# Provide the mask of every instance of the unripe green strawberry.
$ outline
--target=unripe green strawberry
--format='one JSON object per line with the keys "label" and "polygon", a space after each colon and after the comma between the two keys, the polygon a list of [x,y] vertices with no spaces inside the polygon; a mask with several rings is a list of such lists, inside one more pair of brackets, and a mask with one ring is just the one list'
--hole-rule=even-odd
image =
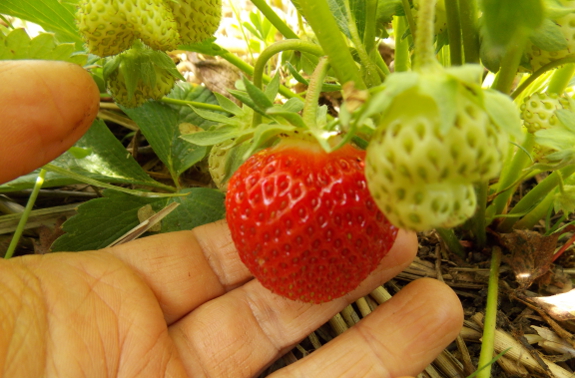
{"label": "unripe green strawberry", "polygon": [[139,106],[149,100],[157,100],[168,94],[173,87],[176,79],[183,79],[172,60],[163,52],[151,49],[139,42],[135,42],[132,48],[110,59],[104,67],[104,75],[110,92],[118,104],[131,108]]}
{"label": "unripe green strawberry", "polygon": [[[529,57],[531,68],[534,71],[551,62],[565,57],[575,52],[575,12],[571,11],[570,13],[554,19],[552,22],[559,26],[559,32],[565,39],[566,43],[566,47],[563,49],[555,51],[547,51],[537,46],[532,42],[529,42],[526,51],[528,57]],[[561,1],[561,5],[567,8],[575,8],[575,1]]]}
{"label": "unripe green strawberry", "polygon": [[212,36],[218,28],[222,17],[222,7],[221,0],[178,0],[176,1],[167,1],[172,10],[179,28],[181,39],[181,43],[188,44],[200,42]]}
{"label": "unripe green strawberry", "polygon": [[80,4],[76,17],[79,29],[84,38],[91,53],[103,57],[114,55],[126,50],[130,47],[135,39],[139,39],[152,48],[164,51],[176,49],[180,39],[177,25],[171,10],[163,0],[83,0]]}
{"label": "unripe green strawberry", "polygon": [[535,93],[530,96],[525,98],[523,103],[521,106],[521,117],[524,121],[524,125],[530,133],[534,133],[542,129],[547,129],[556,125],[558,121],[555,111],[561,109],[565,109],[569,108],[569,101],[566,97],[548,93]]}
{"label": "unripe green strawberry", "polygon": [[234,145],[234,140],[229,140],[212,146],[208,159],[209,173],[217,187],[221,190],[226,191],[227,189],[228,180],[226,180],[227,173],[226,166],[231,150]]}
{"label": "unripe green strawberry", "polygon": [[307,302],[320,303],[340,297],[354,289],[375,269],[394,243],[397,231],[376,207],[367,188],[363,161],[365,152],[348,145],[328,154],[316,143],[285,137],[278,145],[263,150],[250,157],[234,174],[230,180],[226,197],[226,216],[233,240],[241,259],[263,286],[282,296]]}
{"label": "unripe green strawberry", "polygon": [[[379,207],[393,224],[399,227],[420,231],[441,227],[450,228],[461,223],[474,214],[476,202],[473,184],[491,179],[499,173],[508,148],[509,134],[501,125],[507,122],[498,122],[490,115],[488,103],[482,101],[491,96],[496,96],[492,103],[498,102],[515,114],[510,116],[511,124],[505,126],[520,130],[519,118],[510,99],[502,95],[486,91],[479,97],[481,89],[476,83],[457,78],[438,70],[428,73],[398,73],[388,79],[388,87],[378,95],[386,104],[376,130],[367,149],[366,174],[370,191]],[[410,87],[399,89],[408,81],[415,83]],[[445,113],[451,113],[451,117],[445,118]]]}

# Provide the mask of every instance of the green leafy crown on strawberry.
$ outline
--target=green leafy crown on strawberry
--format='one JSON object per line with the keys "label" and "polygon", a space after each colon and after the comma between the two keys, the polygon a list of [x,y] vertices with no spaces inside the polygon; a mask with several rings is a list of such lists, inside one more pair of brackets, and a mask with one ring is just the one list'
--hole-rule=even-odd
{"label": "green leafy crown on strawberry", "polygon": [[108,84],[108,89],[118,104],[131,108],[139,106],[151,99],[156,100],[160,99],[171,91],[177,79],[184,80],[171,59],[163,52],[151,49],[140,42],[136,41],[132,48],[108,60],[104,67],[104,78]]}

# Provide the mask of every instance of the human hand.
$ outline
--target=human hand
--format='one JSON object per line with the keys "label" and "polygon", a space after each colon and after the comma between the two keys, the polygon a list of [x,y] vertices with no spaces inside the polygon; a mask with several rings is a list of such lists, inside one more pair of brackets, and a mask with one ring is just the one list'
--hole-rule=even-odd
{"label": "human hand", "polygon": [[[352,293],[328,303],[314,305],[291,301],[270,292],[253,279],[237,255],[225,222],[218,222],[187,231],[157,235],[101,251],[24,256],[0,262],[0,377],[70,376],[81,377],[252,377],[351,302],[397,274],[411,262],[417,249],[415,234],[401,232],[382,265]],[[462,324],[462,310],[456,295],[445,285],[435,280],[423,279],[410,284],[354,327],[307,357],[273,374],[277,377],[307,376],[312,377],[393,377],[418,374],[457,334]],[[4,169],[0,173],[0,181],[6,181],[44,164],[72,145],[89,126],[97,110],[98,92],[90,78],[80,67],[58,62],[17,62],[0,62],[0,129],[5,136],[0,154]]]}

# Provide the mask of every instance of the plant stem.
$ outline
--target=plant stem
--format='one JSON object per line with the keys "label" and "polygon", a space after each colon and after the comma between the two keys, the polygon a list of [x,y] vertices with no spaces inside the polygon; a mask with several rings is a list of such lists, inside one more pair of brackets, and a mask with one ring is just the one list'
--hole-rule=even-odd
{"label": "plant stem", "polygon": [[478,18],[478,11],[477,0],[459,0],[459,4],[462,38],[464,53],[464,61],[467,63],[480,63],[480,52],[479,35],[477,23]]}
{"label": "plant stem", "polygon": [[[272,57],[281,52],[289,50],[295,50],[308,53],[313,55],[320,56],[324,55],[323,51],[321,47],[310,42],[303,41],[299,39],[289,39],[287,40],[279,41],[271,45],[262,51],[253,69],[253,83],[257,88],[262,89],[262,84],[264,77],[264,72],[266,64]],[[262,117],[258,112],[254,112],[252,123],[254,127],[261,123]]]}
{"label": "plant stem", "polygon": [[[560,183],[562,179],[565,179],[575,173],[575,165],[570,165],[552,173],[527,193],[513,208],[509,213],[509,215],[520,215],[526,213],[532,209],[534,205],[538,203],[543,198]],[[503,232],[510,232],[517,221],[516,217],[508,217],[498,226],[498,231]]]}
{"label": "plant stem", "polygon": [[395,49],[394,72],[403,72],[409,70],[409,43],[408,38],[402,39],[402,35],[403,36],[407,29],[407,21],[405,16],[397,17],[395,15],[393,23],[394,34],[395,44]]}
{"label": "plant stem", "polygon": [[436,59],[433,41],[434,39],[434,20],[436,0],[427,0],[421,2],[418,10],[417,19],[417,34],[415,40],[415,45],[414,70],[419,71],[423,69],[431,69],[440,66]]}
{"label": "plant stem", "polygon": [[119,186],[113,185],[97,180],[88,177],[55,165],[48,163],[43,167],[46,171],[53,172],[86,184],[94,186],[117,191],[132,195],[149,198],[161,198],[184,197],[190,194],[188,193],[176,193],[176,188],[163,184],[149,184],[150,186],[154,186],[170,192],[171,193],[163,193],[129,189]]}
{"label": "plant stem", "polygon": [[488,182],[482,182],[476,186],[477,209],[472,219],[472,221],[477,249],[481,250],[485,247],[486,243],[486,206],[487,202]]}
{"label": "plant stem", "polygon": [[311,78],[306,96],[302,117],[305,124],[311,129],[315,129],[317,126],[317,115],[318,103],[323,83],[325,79],[329,65],[326,58],[321,58]]}
{"label": "plant stem", "polygon": [[514,229],[531,229],[542,219],[546,216],[548,212],[554,201],[555,195],[555,191],[550,191],[540,203],[531,211],[514,224]]}
{"label": "plant stem", "polygon": [[532,74],[523,82],[517,88],[511,95],[513,99],[517,98],[521,92],[525,90],[528,87],[542,75],[548,71],[568,63],[575,63],[575,54],[573,54],[549,63],[543,66]]}
{"label": "plant stem", "polygon": [[[487,300],[484,323],[481,351],[478,363],[478,367],[488,366],[493,358],[496,323],[498,292],[499,270],[501,262],[501,249],[496,246],[492,249],[492,254],[488,287]],[[491,370],[489,366],[480,371],[477,375],[478,378],[489,378],[491,375]]]}
{"label": "plant stem", "polygon": [[436,230],[439,235],[446,245],[450,252],[456,254],[462,258],[465,258],[465,252],[454,232],[453,229],[441,228],[437,228]]}
{"label": "plant stem", "polygon": [[[411,32],[411,35],[414,41],[416,39],[417,27],[411,11],[411,6],[409,2],[409,0],[402,0],[402,4],[407,23]],[[403,34],[399,36],[400,38]]]}
{"label": "plant stem", "polygon": [[459,65],[463,64],[462,44],[460,15],[459,4],[458,0],[445,0],[446,11],[447,15],[447,27],[449,40],[450,60],[452,65]]}
{"label": "plant stem", "polygon": [[22,214],[12,239],[5,254],[4,258],[8,259],[12,257],[14,253],[22,235],[31,212],[35,203],[40,190],[44,182],[46,171],[45,169],[41,169],[37,178],[31,194],[29,198],[26,206]]}
{"label": "plant stem", "polygon": [[356,89],[367,89],[366,85],[362,78],[358,67],[339,28],[336,21],[331,12],[327,0],[300,0],[300,5],[303,11],[304,15],[315,34],[321,46],[329,58],[331,66],[339,82],[342,84],[349,82],[354,82]]}
{"label": "plant stem", "polygon": [[[487,218],[491,219],[495,216],[503,213],[509,200],[515,191],[516,187],[515,183],[521,175],[522,170],[526,167],[530,160],[529,156],[522,150],[517,150],[511,161],[505,164],[496,190],[501,193],[499,193],[487,210]],[[521,147],[530,153],[534,144],[534,134],[528,133]]]}
{"label": "plant stem", "polygon": [[365,49],[370,55],[376,47],[376,32],[377,24],[376,26],[377,10],[378,0],[365,0],[366,12],[366,22],[364,30],[363,39],[363,46],[365,46]]}
{"label": "plant stem", "polygon": [[575,63],[571,63],[563,66],[557,69],[553,74],[550,81],[547,89],[547,93],[554,94],[560,94],[564,92],[570,82],[572,77],[575,72]]}
{"label": "plant stem", "polygon": [[348,28],[353,43],[362,66],[363,78],[368,88],[382,84],[382,79],[379,74],[377,67],[371,59],[367,51],[363,40],[360,39],[359,33],[349,5],[349,0],[344,1],[347,13],[351,16],[348,22]]}
{"label": "plant stem", "polygon": [[162,102],[170,104],[187,106],[190,105],[195,107],[198,108],[209,110],[217,111],[226,112],[221,106],[217,105],[198,102],[193,101],[181,100],[171,98],[167,97],[163,97],[160,102]]}
{"label": "plant stem", "polygon": [[513,85],[517,73],[527,40],[527,36],[523,30],[518,29],[508,45],[505,53],[501,62],[501,67],[496,77],[493,87],[497,90],[505,94],[509,94]]}
{"label": "plant stem", "polygon": [[[234,54],[227,52],[219,55],[221,57],[239,69],[243,72],[250,76],[252,76],[254,72],[254,67],[253,67],[244,61]],[[287,98],[300,97],[283,85],[280,85],[279,92],[282,95]],[[268,75],[263,75],[263,80],[266,84],[272,80]]]}
{"label": "plant stem", "polygon": [[297,35],[277,14],[268,4],[266,0],[250,0],[262,13],[271,23],[285,38],[290,39],[297,39],[298,37]]}

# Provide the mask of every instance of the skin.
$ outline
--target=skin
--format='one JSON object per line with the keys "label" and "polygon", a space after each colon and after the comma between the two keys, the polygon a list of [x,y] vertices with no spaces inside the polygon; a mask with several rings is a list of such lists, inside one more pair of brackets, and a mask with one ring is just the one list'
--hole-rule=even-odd
{"label": "skin", "polygon": [[[396,275],[412,261],[418,248],[415,234],[401,232],[394,246],[378,269],[353,292],[332,302],[314,305],[291,301],[271,293],[252,278],[237,256],[226,223],[222,221],[185,231],[148,237],[112,248],[89,252],[23,256],[0,262],[0,377],[253,377],[347,305]],[[309,356],[273,374],[273,378],[302,377],[398,377],[418,374],[455,338],[461,328],[463,317],[460,302],[452,290],[438,280],[422,279],[410,284],[354,327]],[[3,163],[0,181],[5,181],[30,171],[61,154],[81,136],[96,115],[99,101],[98,90],[88,74],[81,67],[59,62],[0,61],[0,125],[3,135],[0,159]]]}

